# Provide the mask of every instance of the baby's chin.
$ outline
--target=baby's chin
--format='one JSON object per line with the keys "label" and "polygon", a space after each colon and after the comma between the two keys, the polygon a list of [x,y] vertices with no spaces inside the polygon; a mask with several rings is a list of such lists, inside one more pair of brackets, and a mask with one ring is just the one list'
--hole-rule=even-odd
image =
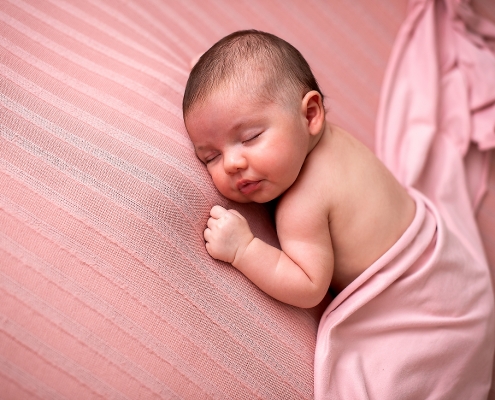
{"label": "baby's chin", "polygon": [[252,192],[247,194],[237,190],[228,189],[224,190],[219,190],[224,197],[235,202],[244,204],[249,203],[254,203],[263,204],[268,203],[280,197],[287,189],[279,187],[269,183],[271,182],[264,181],[256,190]]}
{"label": "baby's chin", "polygon": [[248,197],[241,194],[239,195],[234,195],[230,194],[228,195],[224,194],[224,197],[235,202],[244,204],[253,203],[264,204],[269,202],[275,199],[280,196],[268,196],[261,194],[250,196]]}

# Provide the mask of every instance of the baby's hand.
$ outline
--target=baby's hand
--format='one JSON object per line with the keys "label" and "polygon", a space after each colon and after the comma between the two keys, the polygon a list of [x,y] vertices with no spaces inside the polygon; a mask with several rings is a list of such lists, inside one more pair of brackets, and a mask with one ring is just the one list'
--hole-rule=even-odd
{"label": "baby's hand", "polygon": [[204,232],[204,237],[206,241],[206,248],[208,252],[213,258],[228,262],[233,264],[235,260],[240,258],[254,237],[245,218],[235,210],[229,210],[217,205],[212,208],[210,212],[211,216],[207,223],[207,227]]}

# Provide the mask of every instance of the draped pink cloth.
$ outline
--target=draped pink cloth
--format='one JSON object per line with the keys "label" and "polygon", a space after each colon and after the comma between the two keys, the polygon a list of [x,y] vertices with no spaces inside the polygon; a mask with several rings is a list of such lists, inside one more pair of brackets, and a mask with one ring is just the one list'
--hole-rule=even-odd
{"label": "draped pink cloth", "polygon": [[[436,204],[447,224],[467,249],[483,258],[485,254],[475,217],[488,188],[490,162],[495,146],[495,23],[477,15],[466,0],[452,0],[435,2],[410,1],[409,16],[399,33],[386,74],[377,122],[377,154],[394,173],[404,185],[414,187],[426,194]],[[495,263],[490,265],[492,284],[495,288]],[[491,387],[490,398],[495,400],[495,387]],[[494,247],[490,246],[487,250],[494,252]]]}
{"label": "draped pink cloth", "polygon": [[315,356],[315,399],[484,399],[490,387],[495,337],[493,294],[487,264],[478,255],[467,250],[465,244],[448,228],[434,204],[412,188],[410,193],[416,201],[416,215],[410,226],[396,244],[345,289],[332,301],[322,317],[318,332]]}
{"label": "draped pink cloth", "polygon": [[489,269],[474,214],[487,188],[489,149],[495,147],[495,55],[489,43],[495,38],[495,26],[475,15],[465,0],[411,0],[408,15],[398,34],[385,75],[377,121],[376,153],[403,184],[411,188],[417,207],[415,220],[394,246],[332,301],[322,318],[318,333],[315,361],[315,399],[363,398],[382,399],[482,399],[487,397],[491,385],[495,338],[493,292]]}
{"label": "draped pink cloth", "polygon": [[[403,184],[417,188],[434,201],[449,227],[469,250],[480,257],[485,255],[475,218],[475,214],[487,190],[490,157],[495,146],[495,24],[475,14],[467,1],[459,0],[433,2],[410,1],[409,16],[399,33],[386,74],[377,122],[377,153]],[[491,264],[491,280],[495,284],[495,265]],[[495,398],[495,388],[491,389],[490,398]]]}

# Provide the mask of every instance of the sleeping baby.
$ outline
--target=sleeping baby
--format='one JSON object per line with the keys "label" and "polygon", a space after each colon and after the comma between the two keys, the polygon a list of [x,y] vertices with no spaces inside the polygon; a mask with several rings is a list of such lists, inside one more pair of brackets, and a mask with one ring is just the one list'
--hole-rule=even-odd
{"label": "sleeping baby", "polygon": [[342,129],[326,121],[323,96],[306,61],[294,47],[273,35],[256,31],[240,31],[223,38],[202,56],[192,70],[186,88],[183,103],[184,121],[198,157],[205,165],[219,191],[232,201],[276,204],[275,219],[280,249],[269,245],[253,235],[245,218],[240,213],[216,205],[211,209],[204,235],[207,250],[212,257],[230,263],[270,296],[291,305],[308,308],[319,304],[329,291],[336,296],[326,308],[319,322],[315,348],[314,369],[315,399],[485,399],[491,384],[494,343],[493,296],[488,266],[447,222],[435,204],[416,189],[402,187],[385,166],[362,144]]}
{"label": "sleeping baby", "polygon": [[374,154],[351,135],[326,120],[323,96],[308,64],[298,50],[285,41],[271,34],[250,30],[236,32],[220,40],[201,57],[192,70],[186,88],[183,103],[185,125],[199,158],[206,166],[216,187],[226,198],[243,203],[250,202],[265,203],[277,199],[275,222],[281,249],[269,245],[253,235],[245,218],[235,210],[229,210],[217,205],[212,208],[204,235],[207,250],[212,257],[230,263],[267,294],[281,301],[299,307],[308,308],[318,305],[329,290],[338,294],[393,246],[412,222],[415,214],[415,202]]}

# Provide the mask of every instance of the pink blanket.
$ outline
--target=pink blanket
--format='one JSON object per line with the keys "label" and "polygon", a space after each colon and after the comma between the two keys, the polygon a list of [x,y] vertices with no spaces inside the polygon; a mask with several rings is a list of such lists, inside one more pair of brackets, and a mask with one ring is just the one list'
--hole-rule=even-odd
{"label": "pink blanket", "polygon": [[480,399],[485,397],[490,386],[493,345],[493,301],[486,264],[474,254],[466,250],[464,245],[447,227],[433,204],[416,191],[410,190],[415,199],[417,207],[415,219],[402,237],[394,246],[333,300],[322,317],[318,334],[315,363],[315,399],[440,399]]}
{"label": "pink blanket", "polygon": [[491,386],[494,342],[493,294],[490,275],[474,216],[486,187],[488,163],[487,149],[495,146],[495,58],[489,44],[495,37],[495,27],[475,16],[465,1],[410,0],[408,16],[398,35],[384,81],[377,125],[377,154],[404,185],[408,186],[417,203],[416,217],[401,239],[360,277],[335,298],[323,315],[318,332],[315,362],[315,399],[427,399],[485,399]]}

